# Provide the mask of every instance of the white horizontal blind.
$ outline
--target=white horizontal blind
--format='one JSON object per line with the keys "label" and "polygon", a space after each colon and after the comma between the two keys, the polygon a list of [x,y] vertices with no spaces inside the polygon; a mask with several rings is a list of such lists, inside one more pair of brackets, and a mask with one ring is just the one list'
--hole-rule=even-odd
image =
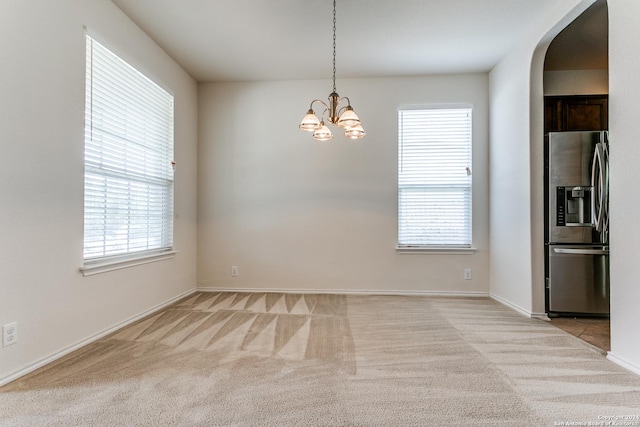
{"label": "white horizontal blind", "polygon": [[137,254],[171,248],[173,244],[173,129],[174,117],[173,96],[161,88],[96,41],[87,35],[86,46],[85,174],[84,207],[84,261],[126,254]]}
{"label": "white horizontal blind", "polygon": [[457,108],[440,108],[399,110],[399,120],[398,213],[399,218],[398,243],[399,247],[416,246],[433,246],[470,247],[472,242],[472,211],[471,207],[472,193],[471,165],[472,155],[472,111],[471,107]]}

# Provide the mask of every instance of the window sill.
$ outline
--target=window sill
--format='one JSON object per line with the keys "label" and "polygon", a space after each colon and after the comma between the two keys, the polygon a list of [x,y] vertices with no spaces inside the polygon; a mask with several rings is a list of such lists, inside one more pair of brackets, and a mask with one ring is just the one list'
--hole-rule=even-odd
{"label": "window sill", "polygon": [[450,255],[472,255],[479,249],[471,247],[450,247],[442,246],[444,247],[432,246],[397,246],[396,249],[397,253],[402,254],[426,254],[443,255],[441,254]]}
{"label": "window sill", "polygon": [[147,253],[133,256],[120,257],[93,261],[87,261],[84,266],[80,267],[80,271],[84,277],[107,272],[141,265],[164,260],[173,258],[178,251],[172,250],[167,250],[167,251]]}

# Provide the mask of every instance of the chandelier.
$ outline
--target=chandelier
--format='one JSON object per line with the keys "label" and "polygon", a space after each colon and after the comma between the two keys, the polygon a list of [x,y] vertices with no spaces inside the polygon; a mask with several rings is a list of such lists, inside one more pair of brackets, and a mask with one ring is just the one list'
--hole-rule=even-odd
{"label": "chandelier", "polygon": [[[344,129],[345,138],[354,139],[359,139],[364,137],[366,133],[361,125],[360,120],[351,106],[350,101],[348,97],[341,97],[337,94],[336,87],[336,0],[333,3],[333,91],[328,97],[328,104],[318,98],[311,102],[310,107],[299,126],[301,130],[313,132],[313,139],[320,141],[325,141],[333,138],[331,131],[325,124],[324,120],[326,113],[328,122],[333,125]],[[320,103],[324,108],[320,120],[316,115],[313,109],[314,103]],[[346,100],[347,106],[340,107],[341,102]]]}

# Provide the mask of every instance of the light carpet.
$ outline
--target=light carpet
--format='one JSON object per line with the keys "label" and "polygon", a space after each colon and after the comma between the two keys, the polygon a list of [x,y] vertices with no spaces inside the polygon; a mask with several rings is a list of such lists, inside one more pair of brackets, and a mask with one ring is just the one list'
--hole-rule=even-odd
{"label": "light carpet", "polygon": [[0,389],[0,426],[95,426],[164,425],[313,426],[317,425],[398,426],[522,426],[605,425],[609,417],[630,417],[631,426],[640,426],[640,378],[605,359],[602,352],[543,321],[525,318],[490,299],[401,296],[283,294],[279,293],[197,293],[164,310],[89,345]]}

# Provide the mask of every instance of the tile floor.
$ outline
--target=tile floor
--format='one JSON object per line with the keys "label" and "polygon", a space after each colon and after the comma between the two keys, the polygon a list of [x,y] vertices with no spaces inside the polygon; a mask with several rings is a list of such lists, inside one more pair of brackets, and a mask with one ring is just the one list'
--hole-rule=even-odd
{"label": "tile floor", "polygon": [[581,318],[560,317],[551,319],[551,324],[572,334],[606,352],[610,351],[610,322],[608,318]]}

